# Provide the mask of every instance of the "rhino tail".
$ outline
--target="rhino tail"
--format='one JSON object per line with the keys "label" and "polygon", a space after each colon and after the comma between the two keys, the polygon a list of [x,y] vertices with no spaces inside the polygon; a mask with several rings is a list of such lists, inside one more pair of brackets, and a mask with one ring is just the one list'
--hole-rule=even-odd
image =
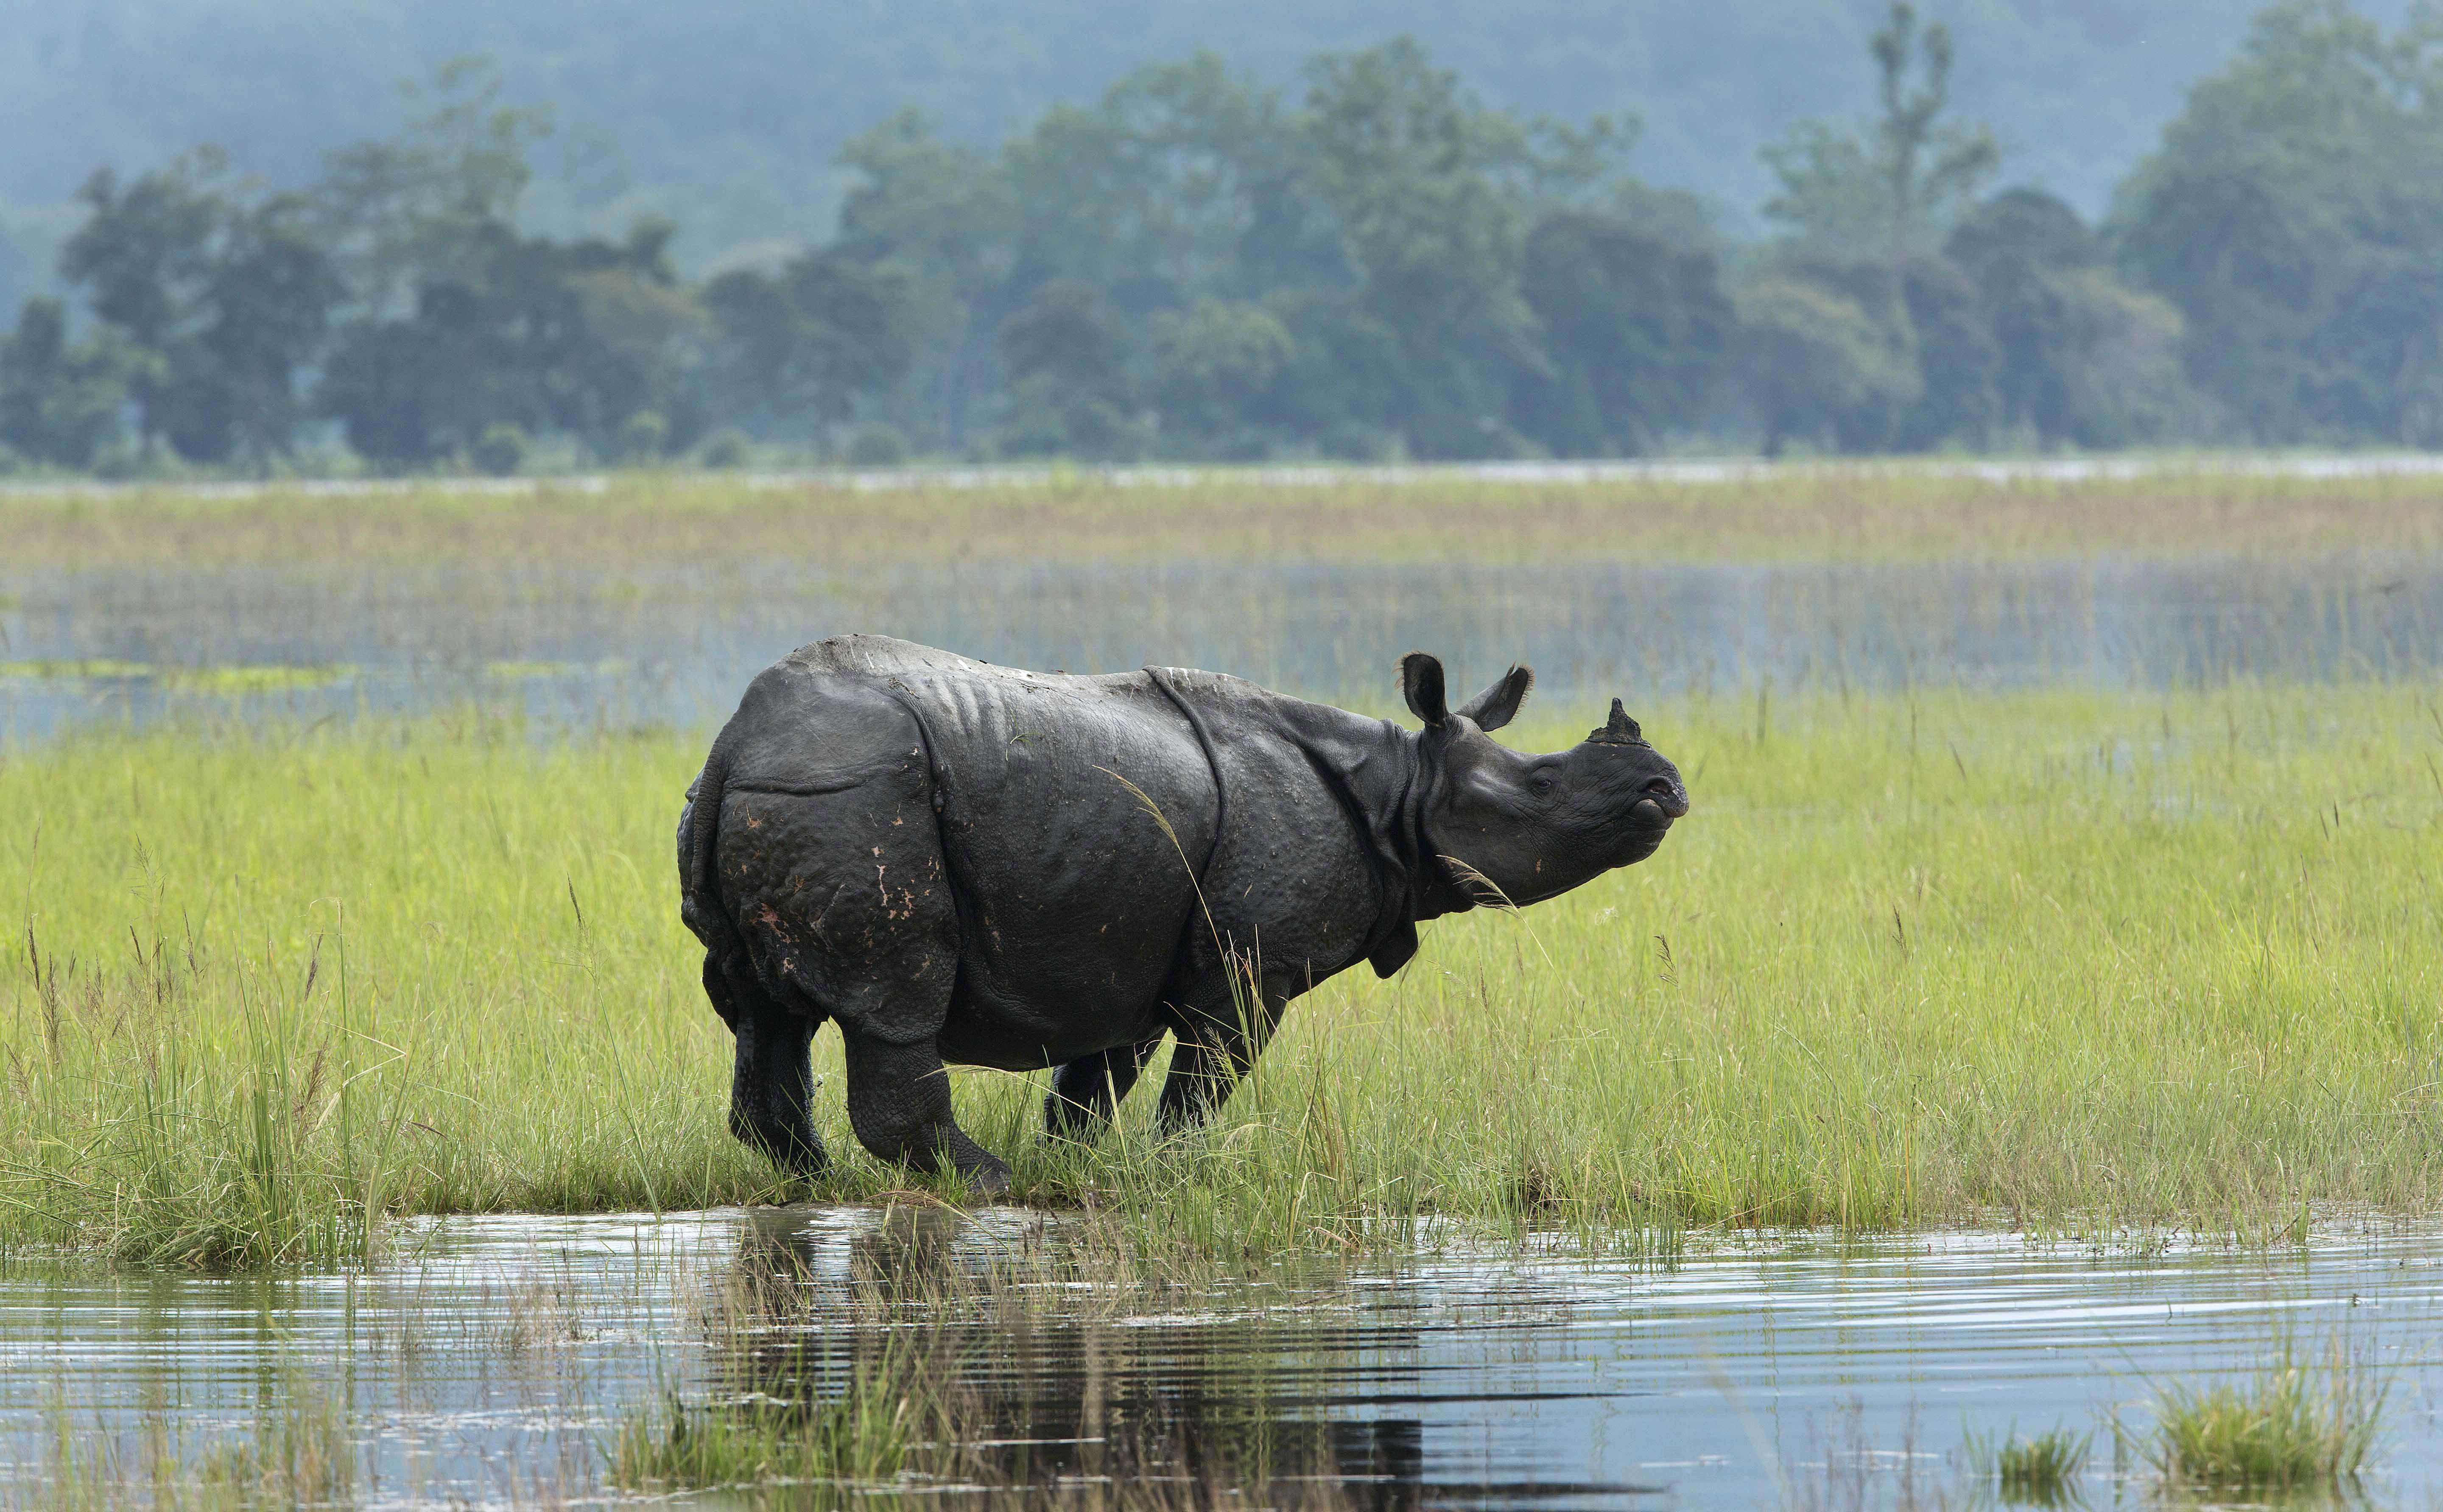
{"label": "rhino tail", "polygon": [[682,912],[684,920],[721,966],[735,969],[747,967],[747,945],[723,898],[717,869],[718,838],[728,770],[726,742],[716,741],[689,795],[682,849]]}

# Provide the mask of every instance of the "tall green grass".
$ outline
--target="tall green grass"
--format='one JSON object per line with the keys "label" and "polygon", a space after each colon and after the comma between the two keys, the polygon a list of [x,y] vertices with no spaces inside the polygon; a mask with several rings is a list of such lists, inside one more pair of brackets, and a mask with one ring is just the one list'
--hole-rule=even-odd
{"label": "tall green grass", "polygon": [[885,490],[659,472],[615,474],[599,492],[540,483],[531,492],[472,493],[446,483],[365,493],[295,485],[207,493],[173,486],[92,497],[0,492],[1,570],[322,562],[392,567],[438,563],[650,567],[813,561],[833,571],[851,564],[1045,560],[1363,562],[1943,561],[2214,552],[2279,560],[2359,550],[2430,553],[2443,546],[2433,479],[2417,475],[2277,476],[2206,458],[2202,466],[2117,478],[1987,480],[1912,463],[1790,465],[1734,481],[1494,481],[1447,476],[1388,480],[1325,469],[1311,485],[1265,486],[1217,468],[1175,487],[1118,486],[1071,470],[1004,486],[957,487],[919,480]]}
{"label": "tall green grass", "polygon": [[[1085,1207],[1116,1247],[1222,1257],[1387,1246],[1459,1228],[1664,1236],[1690,1226],[2176,1223],[2272,1240],[2323,1206],[2426,1208],[2443,1185],[2442,703],[2432,686],[1710,700],[1640,712],[1689,778],[1697,807],[1652,861],[1522,913],[1442,920],[1400,978],[1352,972],[1296,1004],[1256,1075],[1205,1136],[1157,1143],[1143,1091],[1112,1135],[1090,1150],[1047,1143],[1035,1130],[1042,1078],[961,1074],[962,1120],[1015,1164],[1021,1200]],[[235,1266],[361,1254],[382,1213],[696,1207],[800,1193],[725,1133],[728,1039],[696,986],[697,953],[676,918],[671,828],[701,742],[667,735],[553,743],[496,723],[442,719],[345,729],[81,736],[0,756],[0,901],[18,941],[0,983],[0,1245],[86,1245],[133,1260]],[[817,1121],[843,1163],[819,1192],[852,1200],[912,1182],[854,1151],[831,1035],[818,1041]],[[1584,718],[1519,734],[1525,746],[1574,740]]]}

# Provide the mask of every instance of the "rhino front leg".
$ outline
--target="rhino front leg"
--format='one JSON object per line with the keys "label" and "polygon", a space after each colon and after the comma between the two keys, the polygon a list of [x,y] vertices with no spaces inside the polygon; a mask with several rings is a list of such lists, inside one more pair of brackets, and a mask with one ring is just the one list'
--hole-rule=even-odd
{"label": "rhino front leg", "polygon": [[972,1140],[954,1121],[948,1075],[931,1039],[906,1043],[893,1042],[843,1026],[848,1086],[847,1101],[852,1126],[860,1144],[877,1158],[932,1172],[946,1162],[981,1194],[999,1197],[1010,1190],[1010,1168]]}
{"label": "rhino front leg", "polygon": [[799,1174],[817,1177],[828,1170],[828,1157],[808,1113],[812,1088],[810,1041],[822,1021],[818,1015],[792,1010],[773,999],[751,975],[726,970],[707,955],[703,979],[708,998],[734,1033],[735,1049],[729,1126],[733,1134]]}
{"label": "rhino front leg", "polygon": [[1089,1137],[1111,1120],[1162,1040],[1160,1032],[1146,1040],[1078,1059],[1057,1068],[1044,1108],[1046,1133],[1052,1136],[1077,1139]]}
{"label": "rhino front leg", "polygon": [[1157,1110],[1157,1127],[1166,1134],[1185,1132],[1200,1126],[1228,1098],[1238,1082],[1250,1072],[1286,1005],[1287,996],[1267,993],[1261,1002],[1240,1008],[1234,1005],[1217,1011],[1191,1011],[1183,1017],[1168,1074]]}

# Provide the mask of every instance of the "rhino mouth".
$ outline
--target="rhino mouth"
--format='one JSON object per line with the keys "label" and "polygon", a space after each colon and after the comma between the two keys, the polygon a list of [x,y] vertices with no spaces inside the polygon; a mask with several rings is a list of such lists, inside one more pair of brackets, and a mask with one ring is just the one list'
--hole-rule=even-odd
{"label": "rhino mouth", "polygon": [[1642,824],[1659,830],[1667,829],[1673,821],[1684,817],[1690,809],[1685,791],[1667,778],[1659,777],[1646,784],[1638,800],[1630,808],[1630,817]]}

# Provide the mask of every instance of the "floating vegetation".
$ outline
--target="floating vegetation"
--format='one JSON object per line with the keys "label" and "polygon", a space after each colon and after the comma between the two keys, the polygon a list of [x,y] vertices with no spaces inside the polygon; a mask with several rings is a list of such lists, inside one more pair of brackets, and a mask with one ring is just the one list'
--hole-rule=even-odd
{"label": "floating vegetation", "polygon": [[236,695],[326,687],[354,679],[359,671],[354,664],[340,663],[314,666],[266,664],[162,669],[158,677],[167,686],[179,691]]}
{"label": "floating vegetation", "polygon": [[190,667],[111,659],[84,659],[0,661],[0,678],[56,680],[126,680],[150,679],[166,688],[183,691],[237,695],[325,687],[356,678],[359,668],[350,663],[313,665],[252,664]]}
{"label": "floating vegetation", "polygon": [[156,676],[156,669],[153,664],[102,658],[55,660],[24,660],[0,662],[0,678],[56,679],[136,679]]}
{"label": "floating vegetation", "polygon": [[506,681],[570,675],[582,670],[576,664],[562,661],[536,660],[495,660],[486,664],[484,671],[487,677],[496,680]]}

